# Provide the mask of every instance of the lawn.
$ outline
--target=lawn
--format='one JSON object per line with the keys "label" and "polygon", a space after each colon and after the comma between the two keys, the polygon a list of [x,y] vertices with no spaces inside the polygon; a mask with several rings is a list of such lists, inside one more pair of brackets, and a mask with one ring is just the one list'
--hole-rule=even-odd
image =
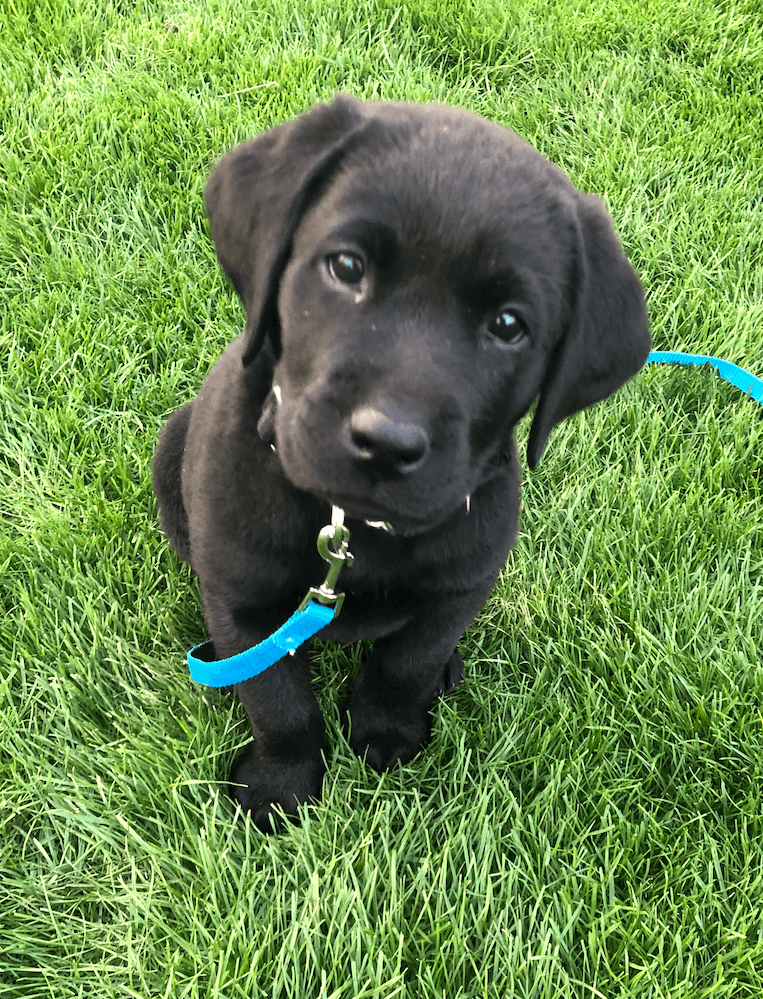
{"label": "lawn", "polygon": [[169,412],[194,395],[211,364],[242,327],[243,311],[216,264],[201,195],[211,165],[231,146],[344,89],[360,97],[445,102],[467,107],[520,132],[585,190],[603,195],[646,290],[655,347],[715,354],[763,375],[763,8],[758,0],[593,0],[375,0],[363,5],[275,0],[0,0],[0,607],[0,998],[226,999],[472,997],[713,999],[763,996],[763,623],[763,408],[707,371],[648,366],[614,397],[557,428],[535,473],[524,469],[521,534],[489,602],[463,639],[466,681],[437,707],[431,744],[408,765],[381,776],[356,759],[340,733],[338,707],[361,652],[327,646],[315,650],[330,753],[322,800],[278,836],[264,836],[234,813],[224,787],[229,765],[251,734],[233,697],[190,682],[183,653],[205,637],[196,582],[161,537],[149,470],[157,432]]}

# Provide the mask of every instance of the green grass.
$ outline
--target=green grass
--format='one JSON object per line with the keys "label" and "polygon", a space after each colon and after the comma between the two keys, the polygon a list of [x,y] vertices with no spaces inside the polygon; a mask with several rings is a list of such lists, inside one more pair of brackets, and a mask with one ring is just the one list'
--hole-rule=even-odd
{"label": "green grass", "polygon": [[646,288],[655,346],[714,353],[763,374],[763,12],[758,0],[645,2],[376,0],[356,8],[330,2],[0,0],[0,408],[0,996],[22,998],[476,997],[713,999],[763,996],[763,670],[760,663],[763,602],[763,410],[706,372],[649,367],[614,398],[558,428],[536,473],[525,473],[521,535],[491,599],[463,642],[467,679],[437,708],[432,742],[410,765],[382,776],[363,767],[339,734],[337,702],[359,660],[358,651],[324,648],[317,663],[331,757],[322,801],[278,837],[264,837],[234,814],[223,787],[230,763],[249,738],[246,718],[230,697],[191,684],[182,654],[204,636],[196,584],[161,538],[149,479],[152,452],[163,417],[194,393],[212,362],[242,326],[242,311],[216,265],[200,197],[209,168],[227,148],[342,88],[362,97],[443,101],[470,107],[524,134],[583,188],[604,195]]}

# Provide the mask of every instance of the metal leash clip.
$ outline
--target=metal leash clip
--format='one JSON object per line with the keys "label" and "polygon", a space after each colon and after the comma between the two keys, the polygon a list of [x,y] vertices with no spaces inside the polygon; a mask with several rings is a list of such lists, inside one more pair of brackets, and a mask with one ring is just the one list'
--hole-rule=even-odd
{"label": "metal leash clip", "polygon": [[351,567],[355,559],[348,549],[350,534],[349,529],[343,525],[344,511],[337,507],[332,507],[332,523],[322,528],[317,539],[317,549],[322,558],[330,564],[326,578],[320,587],[311,587],[299,607],[299,611],[303,610],[314,600],[323,605],[334,607],[334,619],[339,614],[345,597],[344,593],[336,593],[335,589],[341,569],[345,566]]}

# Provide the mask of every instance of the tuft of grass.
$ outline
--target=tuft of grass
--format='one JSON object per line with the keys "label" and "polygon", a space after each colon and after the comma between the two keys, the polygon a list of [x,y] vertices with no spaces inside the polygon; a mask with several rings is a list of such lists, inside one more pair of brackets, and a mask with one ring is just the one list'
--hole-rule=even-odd
{"label": "tuft of grass", "polygon": [[556,428],[540,468],[524,477],[521,536],[486,607],[463,639],[466,680],[436,708],[431,745],[407,766],[381,776],[363,766],[341,736],[337,706],[363,650],[319,647],[314,668],[327,721],[329,766],[321,802],[302,808],[301,823],[270,839],[234,815],[224,787],[228,768],[249,737],[245,716],[229,696],[192,685],[182,655],[204,632],[195,580],[160,537],[150,482],[150,459],[163,418],[190,396],[242,323],[242,310],[216,266],[200,196],[211,165],[232,145],[344,90],[366,98],[446,102],[469,107],[522,133],[584,189],[604,196],[646,289],[655,346],[711,353],[763,372],[762,28],[755,2],[467,2],[373,0],[357,10],[318,0],[245,2],[0,0],[0,514],[0,997],[87,997],[463,997],[739,999],[763,994],[763,736],[760,608],[763,602],[761,408],[705,371],[646,368],[615,397]]}

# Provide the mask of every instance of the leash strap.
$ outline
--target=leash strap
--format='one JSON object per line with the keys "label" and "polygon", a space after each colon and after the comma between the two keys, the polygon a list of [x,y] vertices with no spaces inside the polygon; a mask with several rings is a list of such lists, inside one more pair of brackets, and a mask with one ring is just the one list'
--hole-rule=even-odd
{"label": "leash strap", "polygon": [[676,364],[687,366],[700,366],[709,365],[713,367],[721,378],[738,388],[758,402],[763,403],[763,381],[744,369],[730,362],[711,356],[669,351],[651,351],[647,358],[647,363],[652,362]]}
{"label": "leash strap", "polygon": [[340,508],[332,506],[332,522],[320,531],[317,541],[318,553],[330,565],[325,581],[318,587],[312,587],[294,614],[277,630],[258,644],[226,659],[215,660],[214,643],[209,640],[195,647],[186,654],[192,680],[201,684],[220,687],[234,685],[257,675],[289,654],[293,655],[297,648],[328,624],[339,614],[344,600],[344,594],[335,590],[340,571],[345,566],[352,567],[353,557],[348,548],[350,532],[344,525],[344,511]]}
{"label": "leash strap", "polygon": [[335,614],[334,607],[320,604],[310,600],[303,609],[299,609],[276,631],[257,645],[226,659],[213,661],[214,647],[210,640],[195,647],[186,654],[192,679],[198,683],[211,686],[227,686],[242,682],[262,672],[288,654],[292,654],[304,642],[333,620]]}

